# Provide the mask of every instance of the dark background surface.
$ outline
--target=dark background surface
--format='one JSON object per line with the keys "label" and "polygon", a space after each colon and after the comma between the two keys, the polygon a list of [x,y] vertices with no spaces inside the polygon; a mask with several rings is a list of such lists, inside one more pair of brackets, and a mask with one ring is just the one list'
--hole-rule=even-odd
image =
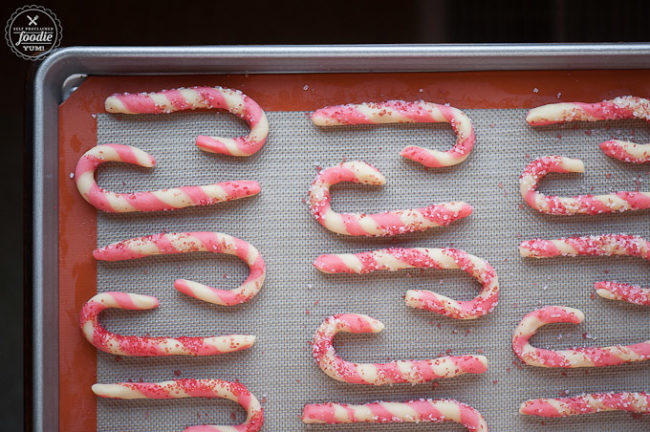
{"label": "dark background surface", "polygon": [[[650,3],[642,0],[609,2],[551,0],[530,2],[510,0],[475,1],[431,0],[392,2],[303,2],[245,2],[213,0],[209,2],[104,2],[43,1],[32,3],[48,7],[57,15],[63,26],[62,46],[93,45],[223,45],[237,44],[466,43],[586,42],[650,42]],[[5,348],[0,351],[0,430],[20,430],[29,424],[24,405],[29,397],[30,318],[29,265],[31,258],[28,244],[31,226],[31,196],[30,183],[32,151],[24,142],[30,127],[26,114],[30,111],[31,82],[38,63],[18,59],[3,42],[1,46],[3,99],[0,116],[3,146],[0,204],[0,236],[3,240],[0,250],[0,272],[5,278],[0,299],[0,340]],[[7,1],[0,4],[0,21],[3,29],[12,12],[19,7],[30,3]]]}

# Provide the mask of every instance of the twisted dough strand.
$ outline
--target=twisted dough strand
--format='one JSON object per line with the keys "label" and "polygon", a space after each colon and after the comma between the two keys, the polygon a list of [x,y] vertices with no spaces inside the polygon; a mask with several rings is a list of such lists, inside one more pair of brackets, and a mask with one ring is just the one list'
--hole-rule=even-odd
{"label": "twisted dough strand", "polygon": [[384,101],[386,102],[373,103],[351,104],[325,107],[314,112],[311,117],[314,124],[322,126],[361,124],[412,123],[432,123],[443,122],[450,123],[457,137],[455,145],[449,150],[444,152],[413,146],[408,146],[402,150],[401,155],[406,158],[417,162],[427,167],[440,167],[456,165],[464,161],[469,155],[475,143],[475,135],[471,121],[463,112],[455,108],[424,101],[408,102],[397,100]]}
{"label": "twisted dough strand", "polygon": [[107,331],[99,324],[98,315],[104,310],[110,308],[133,310],[146,310],[156,308],[159,303],[155,297],[119,292],[107,292],[96,295],[83,305],[80,317],[80,327],[86,339],[97,348],[105,352],[117,355],[134,356],[156,356],[187,355],[194,356],[215,355],[237,351],[249,348],[254,344],[255,336],[247,335],[233,335],[213,337],[180,337],[176,338],[124,336]]}
{"label": "twisted dough strand", "polygon": [[396,361],[382,364],[372,363],[354,363],[346,361],[337,356],[332,344],[334,336],[339,332],[360,333],[379,333],[385,326],[379,321],[366,315],[356,314],[337,314],[326,319],[316,331],[312,344],[312,354],[319,366],[327,375],[336,380],[356,384],[379,385],[401,383],[421,383],[442,378],[450,378],[467,373],[483,373],[487,368],[487,359],[483,356],[466,355],[462,356],[445,356],[430,360],[418,360]]}
{"label": "twisted dough strand", "polygon": [[216,289],[200,283],[183,279],[178,279],[173,283],[176,289],[197,299],[218,305],[231,306],[246,302],[259,292],[264,282],[266,271],[265,263],[261,255],[255,247],[244,241],[226,234],[211,232],[187,232],[185,233],[164,233],[121,241],[93,251],[93,255],[97,260],[114,261],[133,259],[154,255],[173,254],[195,252],[208,252],[235,255],[247,263],[250,269],[249,277],[237,288],[232,290]]}
{"label": "twisted dough strand", "polygon": [[528,341],[535,333],[538,328],[544,325],[554,323],[567,323],[580,324],[584,319],[584,314],[576,309],[560,306],[547,306],[541,309],[536,310],[526,315],[515,329],[512,340],[513,351],[525,363],[532,366],[545,367],[557,367],[566,368],[611,366],[633,362],[645,361],[650,359],[650,341],[644,342],[629,346],[589,347],[555,351],[532,347]]}
{"label": "twisted dough strand", "polygon": [[105,144],[96,146],[87,151],[78,161],[75,172],[75,179],[77,187],[82,197],[93,206],[105,212],[118,213],[126,212],[171,210],[193,206],[202,206],[257,195],[260,191],[259,183],[255,181],[232,181],[200,186],[188,186],[143,192],[127,193],[117,193],[104,190],[97,185],[95,178],[95,171],[102,164],[108,162],[123,162],[149,168],[154,166],[155,160],[151,155],[135,147],[117,144]]}
{"label": "twisted dough strand", "polygon": [[135,114],[150,114],[169,113],[177,111],[200,109],[224,109],[246,121],[251,129],[247,136],[233,138],[198,136],[195,144],[204,151],[235,156],[249,156],[260,150],[264,144],[269,130],[268,120],[264,112],[255,101],[238,90],[216,86],[218,87],[202,87],[182,88],[150,93],[124,94],[115,94],[107,98],[105,102],[105,110],[110,113]]}
{"label": "twisted dough strand", "polygon": [[[538,107],[529,111],[526,120],[532,126],[555,124],[576,121],[592,121],[626,119],[639,119],[650,121],[650,101],[639,97],[625,96],[596,103],[585,103],[579,102],[550,104]],[[611,140],[599,144],[602,151],[609,156],[630,163],[644,163],[650,161],[650,144],[636,144],[631,142],[616,140]]]}
{"label": "twisted dough strand", "polygon": [[548,196],[537,191],[538,182],[549,173],[584,172],[584,166],[581,160],[567,158],[560,156],[547,156],[531,161],[520,177],[520,193],[528,205],[542,213],[557,215],[587,214],[592,215],[607,213],[646,209],[650,208],[650,192],[623,191],[612,194],[598,195],[581,195],[570,197]]}
{"label": "twisted dough strand", "polygon": [[[635,256],[650,261],[650,242],[638,236],[626,235],[606,234],[608,235],[563,238],[552,240],[535,239],[522,242],[519,247],[521,257],[544,258],[562,256]],[[650,289],[628,284],[605,281],[595,282],[595,288],[598,295],[602,297],[614,300],[621,300],[641,305],[650,305]]]}
{"label": "twisted dough strand", "polygon": [[337,213],[332,210],[331,205],[330,187],[340,182],[349,182],[370,185],[383,185],[386,181],[383,175],[375,168],[366,163],[358,161],[352,161],[322,170],[317,176],[309,190],[310,210],[319,223],[329,230],[339,234],[358,236],[392,236],[405,233],[425,230],[435,227],[445,226],[472,213],[472,206],[463,202],[453,202],[430,205],[424,208],[389,211],[377,214]]}
{"label": "twisted dough strand", "polygon": [[116,399],[172,399],[193,397],[210,398],[221,398],[230,400],[239,404],[247,411],[247,418],[242,424],[235,426],[203,425],[187,427],[183,432],[256,432],[262,429],[264,420],[263,409],[254,395],[243,384],[214,379],[181,379],[156,383],[133,383],[127,382],[112,384],[94,384],[91,389],[97,396]]}
{"label": "twisted dough strand", "polygon": [[595,413],[609,411],[623,411],[646,414],[650,413],[650,394],[643,392],[610,392],[606,393],[600,393],[586,394],[564,398],[534,399],[523,402],[519,409],[520,414],[544,417],[563,417]]}
{"label": "twisted dough strand", "polygon": [[458,423],[466,427],[469,431],[478,432],[488,432],[488,426],[482,415],[476,410],[468,405],[449,399],[436,400],[430,399],[422,399],[405,402],[377,402],[360,405],[353,405],[340,403],[306,404],[303,410],[302,421],[307,424],[316,423],[338,424],[355,423],[377,423],[428,422],[439,423],[447,421]]}
{"label": "twisted dough strand", "polygon": [[483,287],[479,295],[471,301],[457,301],[428,290],[410,290],[406,292],[405,300],[408,306],[431,311],[456,319],[474,319],[491,312],[498,303],[499,285],[496,273],[487,261],[460,250],[452,249],[422,248],[393,248],[353,254],[336,254],[320,255],[313,264],[319,270],[326,273],[348,273],[365,274],[377,271],[394,271],[411,268],[460,269],[477,279]]}

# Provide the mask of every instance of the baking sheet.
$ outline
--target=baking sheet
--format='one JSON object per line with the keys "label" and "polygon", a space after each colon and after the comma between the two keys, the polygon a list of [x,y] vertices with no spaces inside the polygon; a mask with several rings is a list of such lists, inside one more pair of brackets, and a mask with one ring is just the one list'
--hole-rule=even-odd
{"label": "baking sheet", "polygon": [[[648,211],[621,215],[567,218],[544,216],[525,206],[518,192],[518,175],[532,158],[553,153],[585,160],[586,175],[553,175],[544,180],[542,191],[563,194],[635,189],[650,184],[649,169],[616,162],[599,153],[598,142],[614,137],[649,141],[648,129],[638,121],[532,129],[524,123],[525,110],[465,110],[474,123],[478,143],[469,159],[457,167],[428,170],[399,156],[399,150],[410,143],[441,149],[449,148],[455,137],[447,125],[339,127],[322,130],[312,125],[305,112],[267,112],[272,130],[264,150],[247,159],[204,154],[192,145],[197,134],[231,136],[246,133],[246,126],[228,114],[189,113],[155,116],[97,115],[97,143],[132,144],[155,155],[158,164],[153,171],[111,164],[100,170],[100,184],[110,190],[127,191],[240,179],[256,179],[263,185],[260,196],[210,207],[155,214],[113,215],[97,214],[97,246],[128,238],[167,231],[213,230],[230,234],[256,245],[267,262],[267,279],[260,294],[250,302],[232,309],[205,304],[174,291],[172,281],[180,277],[234,289],[245,277],[249,269],[235,258],[200,254],[149,258],[119,263],[97,264],[97,292],[115,290],[154,295],[162,301],[159,309],[151,312],[106,312],[102,319],[110,330],[127,334],[175,335],[256,334],[259,340],[251,350],[209,358],[119,358],[98,352],[97,382],[206,378],[239,379],[264,403],[266,431],[301,430],[300,415],[304,403],[329,401],[363,403],[378,400],[402,401],[421,397],[454,398],[476,407],[485,417],[492,430],[627,430],[649,426],[650,421],[619,413],[560,420],[538,420],[517,415],[518,404],[528,398],[611,390],[647,390],[650,374],[645,364],[599,369],[562,371],[521,366],[510,347],[510,334],[524,314],[544,304],[564,304],[582,309],[588,318],[582,326],[554,326],[533,339],[536,345],[554,347],[635,343],[647,339],[650,317],[644,308],[590,297],[594,280],[618,280],[647,285],[647,263],[633,258],[570,258],[526,262],[518,257],[517,244],[528,238],[625,232],[649,237]],[[431,289],[458,299],[471,299],[480,288],[469,276],[453,271],[405,271],[364,276],[321,275],[310,264],[321,253],[357,252],[387,247],[443,247],[452,246],[489,260],[501,278],[501,302],[492,314],[475,321],[461,322],[405,307],[401,296],[410,288]],[[371,212],[461,199],[474,205],[474,215],[449,227],[390,239],[350,238],[329,233],[314,220],[303,200],[318,168],[337,164],[343,160],[368,160],[387,176],[387,184],[381,188],[341,185],[332,189],[335,210]],[[365,313],[383,321],[387,328],[379,335],[341,335],[335,340],[339,354],[350,361],[379,361],[435,357],[450,349],[453,355],[483,352],[490,361],[487,373],[414,386],[370,387],[335,382],[320,371],[311,357],[308,343],[318,325],[329,315],[344,312]],[[129,401],[97,400],[98,430],[179,430],[188,425],[205,423],[230,424],[243,420],[244,412],[228,401],[185,400],[181,401]],[[458,425],[309,426],[309,430],[463,430]]]}

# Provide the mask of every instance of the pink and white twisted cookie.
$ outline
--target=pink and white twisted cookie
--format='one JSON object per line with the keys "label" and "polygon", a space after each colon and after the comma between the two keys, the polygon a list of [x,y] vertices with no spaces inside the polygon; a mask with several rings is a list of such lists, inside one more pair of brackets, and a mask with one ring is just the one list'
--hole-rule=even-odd
{"label": "pink and white twisted cookie", "polygon": [[[565,256],[635,256],[650,261],[650,242],[638,236],[610,234],[606,235],[562,238],[553,240],[534,239],[522,242],[519,247],[521,257],[542,258]],[[643,288],[633,285],[607,281],[600,281],[595,283],[596,293],[601,297],[614,300],[621,300],[641,305],[650,305],[650,288]]]}
{"label": "pink and white twisted cookie", "polygon": [[86,339],[99,350],[116,355],[135,356],[159,356],[182,355],[198,356],[215,355],[248,349],[254,344],[255,336],[249,335],[232,335],[213,337],[177,337],[179,338],[125,336],[109,332],[100,325],[98,316],[103,310],[111,308],[133,310],[147,310],[156,308],[159,304],[155,297],[121,292],[104,292],[96,295],[83,305],[80,316],[80,327]]}
{"label": "pink and white twisted cookie", "polygon": [[183,279],[174,280],[174,287],[181,292],[203,301],[219,305],[231,306],[246,302],[259,292],[265,279],[265,263],[261,255],[255,247],[244,241],[226,234],[211,232],[186,232],[184,233],[165,233],[130,239],[115,243],[93,251],[93,255],[97,260],[110,261],[118,261],[141,258],[147,256],[186,253],[193,252],[208,252],[235,255],[247,263],[250,269],[249,277],[237,288],[232,290],[221,290],[196,282]]}
{"label": "pink and white twisted cookie", "polygon": [[487,261],[460,250],[452,249],[422,248],[393,248],[353,254],[328,254],[319,256],[314,262],[314,266],[323,273],[347,273],[366,274],[376,271],[394,271],[410,268],[459,269],[468,273],[482,284],[483,288],[478,296],[470,301],[457,301],[428,290],[407,290],[405,297],[406,304],[411,307],[432,311],[455,319],[474,319],[491,312],[498,303],[499,289],[498,279],[495,271]]}
{"label": "pink and white twisted cookie", "polygon": [[307,424],[317,423],[336,424],[361,423],[379,423],[426,422],[441,423],[446,421],[458,423],[466,427],[469,431],[480,432],[488,432],[488,427],[486,421],[480,413],[469,405],[450,399],[422,399],[404,402],[376,402],[360,405],[355,405],[340,403],[306,404],[303,410],[302,421]]}
{"label": "pink and white twisted cookie", "polygon": [[117,144],[106,144],[96,146],[87,151],[79,160],[76,167],[75,176],[77,188],[84,199],[96,208],[106,212],[116,213],[140,211],[150,211],[171,210],[193,206],[202,206],[257,195],[260,191],[260,184],[255,181],[232,181],[200,186],[187,186],[146,192],[124,193],[117,193],[105,190],[98,186],[95,179],[95,171],[102,164],[108,162],[123,162],[149,168],[154,166],[155,160],[151,155],[135,147]]}
{"label": "pink and white twisted cookie", "polygon": [[105,110],[110,113],[135,114],[155,114],[198,109],[224,109],[246,121],[251,129],[250,133],[246,136],[231,138],[204,136],[197,136],[196,145],[204,151],[235,156],[250,156],[262,148],[268,135],[269,127],[267,118],[264,112],[255,101],[238,90],[218,87],[200,87],[182,88],[150,93],[124,94],[115,94],[107,98],[105,102]]}
{"label": "pink and white twisted cookie", "polygon": [[643,192],[627,191],[595,196],[589,194],[570,197],[548,196],[537,191],[538,182],[549,173],[584,173],[584,166],[581,160],[568,158],[560,156],[547,156],[531,161],[520,177],[520,192],[528,205],[542,213],[557,215],[565,215],[584,214],[593,215],[607,213],[646,209],[650,208],[650,192]]}
{"label": "pink and white twisted cookie", "polygon": [[[650,122],[650,101],[646,99],[632,96],[625,96],[596,103],[585,103],[579,102],[550,104],[538,107],[529,111],[525,121],[534,126],[562,123],[573,121],[592,121],[626,119],[641,119]],[[644,163],[650,161],[650,144],[636,144],[631,142],[616,140],[610,140],[600,144],[601,149],[609,156],[625,162],[636,163]]]}
{"label": "pink and white twisted cookie", "polygon": [[561,398],[535,399],[529,400],[522,403],[519,409],[520,414],[544,417],[563,417],[595,413],[609,411],[625,411],[635,413],[647,414],[650,413],[650,394],[643,392],[609,392],[603,393],[584,394],[572,397]]}
{"label": "pink and white twisted cookie", "polygon": [[364,124],[409,123],[432,123],[443,122],[450,123],[457,137],[456,144],[449,150],[445,152],[413,146],[408,146],[402,150],[401,155],[406,158],[417,162],[427,167],[442,167],[455,165],[464,161],[469,155],[475,143],[475,135],[471,120],[461,111],[452,107],[423,101],[409,102],[398,100],[392,100],[384,102],[372,103],[350,104],[324,107],[314,112],[311,117],[314,124],[321,126]]}
{"label": "pink and white twisted cookie", "polygon": [[532,347],[529,343],[529,340],[541,326],[554,323],[567,323],[580,324],[584,319],[584,315],[580,310],[561,306],[547,306],[527,314],[518,325],[513,333],[512,346],[514,351],[519,358],[528,365],[542,367],[555,367],[568,368],[608,366],[650,360],[650,341],[627,346],[620,345],[607,347],[589,347],[555,351]]}
{"label": "pink and white twisted cookie", "polygon": [[315,334],[312,344],[312,354],[319,366],[327,375],[336,380],[354,384],[382,385],[400,383],[422,383],[441,378],[451,378],[468,373],[476,374],[485,372],[487,368],[487,359],[483,356],[466,355],[462,356],[445,356],[430,360],[417,360],[395,361],[381,364],[375,363],[354,363],[346,361],[338,357],[333,346],[333,339],[338,332],[360,333],[379,333],[384,327],[383,323],[366,315],[356,314],[338,314],[329,317],[320,325]]}
{"label": "pink and white twisted cookie", "polygon": [[332,210],[331,205],[330,187],[341,182],[349,182],[370,185],[383,185],[386,181],[385,177],[375,168],[364,162],[352,161],[322,170],[317,176],[309,190],[310,210],[319,223],[329,230],[339,234],[358,236],[392,236],[405,233],[425,230],[435,227],[446,226],[459,219],[469,216],[473,210],[469,204],[462,202],[453,202],[430,205],[424,208],[401,210],[395,210],[377,214],[337,213]]}
{"label": "pink and white twisted cookie", "polygon": [[257,398],[242,384],[215,379],[180,379],[176,380],[156,383],[136,383],[127,382],[111,384],[94,384],[91,389],[97,396],[115,399],[167,399],[190,398],[221,398],[230,400],[239,404],[246,410],[247,416],[244,422],[235,426],[206,425],[186,427],[183,432],[256,432],[262,429],[264,418],[263,410]]}

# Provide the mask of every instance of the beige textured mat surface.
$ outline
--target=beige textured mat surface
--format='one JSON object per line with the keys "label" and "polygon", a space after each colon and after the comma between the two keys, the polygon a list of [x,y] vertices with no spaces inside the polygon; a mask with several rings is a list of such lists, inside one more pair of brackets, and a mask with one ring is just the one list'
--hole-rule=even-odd
{"label": "beige textured mat surface", "polygon": [[[570,258],[534,261],[520,259],[517,248],[520,240],[585,234],[628,233],[650,237],[649,211],[610,216],[546,217],[524,205],[518,190],[518,176],[531,159],[551,153],[585,160],[585,175],[551,175],[541,183],[542,192],[564,194],[592,193],[650,188],[650,167],[625,165],[604,156],[597,145],[612,136],[650,142],[649,128],[639,121],[532,129],[524,123],[525,110],[467,110],[476,130],[477,144],[467,162],[452,168],[428,170],[399,156],[400,149],[410,144],[447,150],[455,139],[448,125],[315,128],[305,112],[269,112],[271,132],[265,148],[249,159],[204,154],[193,145],[197,134],[231,136],[247,133],[247,126],[228,114],[202,113],[130,116],[98,115],[98,143],[131,144],[151,153],[158,161],[154,171],[114,163],[100,169],[99,182],[103,188],[121,192],[240,179],[259,180],[263,190],[259,196],[214,206],[165,213],[114,215],[98,212],[98,245],[158,232],[217,231],[236,236],[258,247],[267,264],[267,279],[260,294],[248,303],[230,308],[206,304],[177,292],[172,285],[175,278],[196,280],[222,288],[236,288],[249,271],[237,258],[201,254],[154,257],[118,263],[97,263],[97,291],[124,291],[157,296],[161,307],[150,312],[110,311],[101,316],[106,328],[126,335],[203,336],[237,333],[257,335],[257,344],[250,350],[208,358],[122,358],[98,352],[98,381],[105,383],[130,380],[152,382],[177,378],[216,378],[241,381],[264,403],[266,431],[370,431],[463,431],[455,424],[316,426],[306,428],[299,420],[304,403],[330,401],[360,403],[381,400],[403,401],[419,397],[459,399],[481,411],[493,431],[611,431],[650,430],[650,415],[640,419],[621,412],[556,420],[524,418],[516,412],[524,399],[595,391],[650,390],[650,363],[597,369],[559,370],[522,366],[510,348],[511,332],[524,314],[542,305],[562,304],[579,308],[587,315],[581,326],[559,325],[541,331],[532,343],[545,347],[627,344],[650,339],[650,309],[591,297],[593,281],[606,279],[650,285],[648,262],[633,258]],[[490,261],[501,281],[501,301],[493,313],[478,320],[463,322],[406,307],[401,297],[408,288],[430,289],[458,299],[472,299],[481,287],[461,271],[406,271],[365,275],[321,275],[310,263],[321,253],[357,252],[388,247],[447,247],[452,246]],[[317,171],[344,160],[364,159],[380,169],[388,180],[383,188],[343,185],[333,188],[333,207],[341,211],[375,212],[461,199],[474,205],[474,214],[450,227],[386,239],[340,237],[326,230],[314,220],[303,200]],[[439,381],[433,384],[374,387],[340,383],[324,375],[311,357],[308,343],[319,324],[329,315],[343,312],[365,313],[383,321],[387,328],[379,335],[340,335],[335,344],[340,355],[348,360],[382,362],[387,360],[433,358],[450,349],[452,354],[484,353],[490,362],[486,374]],[[195,399],[176,401],[98,401],[98,428],[102,431],[179,430],[193,424],[234,424],[243,420],[245,411],[228,401]]]}

